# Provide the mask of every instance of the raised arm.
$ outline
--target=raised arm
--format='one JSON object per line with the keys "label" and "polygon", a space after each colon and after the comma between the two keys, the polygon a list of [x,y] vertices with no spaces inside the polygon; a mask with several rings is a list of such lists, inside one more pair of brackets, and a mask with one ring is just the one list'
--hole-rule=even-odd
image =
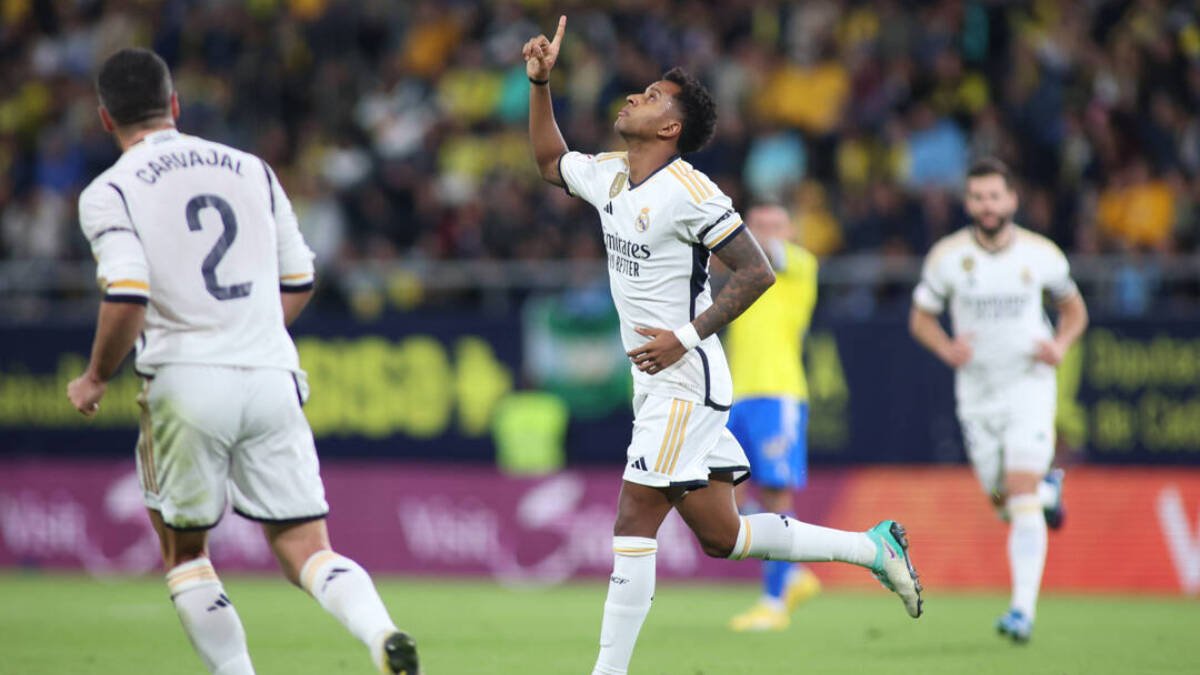
{"label": "raised arm", "polygon": [[527,76],[530,80],[529,123],[529,133],[534,155],[540,174],[544,180],[560,187],[565,186],[558,169],[558,159],[569,150],[562,136],[555,119],[549,86],[549,75],[557,60],[567,21],[566,16],[561,16],[553,40],[548,40],[544,34],[525,42],[523,53],[526,63]]}

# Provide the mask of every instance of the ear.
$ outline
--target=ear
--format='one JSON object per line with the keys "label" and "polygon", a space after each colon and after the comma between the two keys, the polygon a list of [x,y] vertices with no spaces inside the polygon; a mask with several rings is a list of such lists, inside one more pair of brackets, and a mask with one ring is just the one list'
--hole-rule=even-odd
{"label": "ear", "polygon": [[180,116],[180,106],[177,91],[172,91],[170,99],[170,107],[172,119],[177,120]]}
{"label": "ear", "polygon": [[99,105],[97,110],[101,120],[102,126],[107,133],[115,133],[116,126],[108,112],[103,105]]}
{"label": "ear", "polygon": [[667,118],[666,122],[660,127],[657,133],[657,138],[664,140],[672,140],[678,138],[682,130],[682,124],[680,120],[672,118]]}

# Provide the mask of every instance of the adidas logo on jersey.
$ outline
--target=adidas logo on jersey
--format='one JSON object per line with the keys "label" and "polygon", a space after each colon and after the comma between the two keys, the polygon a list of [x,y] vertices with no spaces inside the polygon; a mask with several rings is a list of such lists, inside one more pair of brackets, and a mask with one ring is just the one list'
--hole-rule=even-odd
{"label": "adidas logo on jersey", "polygon": [[630,464],[631,467],[639,470],[646,471],[648,470],[648,468],[644,458],[639,458]]}

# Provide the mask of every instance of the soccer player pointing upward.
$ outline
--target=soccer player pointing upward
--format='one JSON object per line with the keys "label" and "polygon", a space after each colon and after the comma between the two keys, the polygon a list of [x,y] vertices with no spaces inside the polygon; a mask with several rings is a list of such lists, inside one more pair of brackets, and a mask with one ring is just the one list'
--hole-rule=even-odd
{"label": "soccer player pointing upward", "polygon": [[[679,157],[702,147],[712,135],[717,117],[711,97],[699,82],[675,68],[641,92],[629,96],[614,125],[628,150],[592,156],[570,151],[559,132],[552,111],[549,77],[558,56],[567,23],[562,17],[552,40],[540,35],[526,43],[523,50],[530,82],[530,138],[542,178],[591,203],[599,211],[608,258],[611,291],[620,317],[622,341],[633,364],[635,419],[614,529],[614,566],[601,628],[600,651],[594,674],[625,673],[654,593],[657,530],[672,508],[677,509],[709,556],[737,559],[752,558],[797,561],[847,561],[870,569],[884,585],[898,593],[911,617],[921,615],[920,587],[908,557],[905,530],[892,521],[883,521],[867,532],[848,532],[819,527],[770,513],[739,517],[734,504],[733,485],[749,476],[745,452],[725,427],[732,396],[731,376],[717,332],[749,307],[775,280],[769,263],[728,199],[713,182]],[[729,282],[715,299],[709,289],[708,260],[714,254],[732,271]]]}

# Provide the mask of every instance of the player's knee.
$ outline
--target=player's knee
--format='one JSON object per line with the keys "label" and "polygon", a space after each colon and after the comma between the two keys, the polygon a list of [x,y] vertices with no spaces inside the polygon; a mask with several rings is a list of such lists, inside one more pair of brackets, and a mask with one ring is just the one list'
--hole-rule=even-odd
{"label": "player's knee", "polygon": [[731,534],[724,532],[709,532],[705,533],[697,532],[697,536],[701,545],[703,552],[708,556],[713,558],[724,559],[729,558],[736,544],[737,535],[736,531]]}
{"label": "player's knee", "polygon": [[647,518],[636,512],[619,511],[612,530],[614,536],[629,536],[654,538],[657,533],[657,527],[652,525]]}
{"label": "player's knee", "polygon": [[1041,477],[1035,472],[1010,472],[1005,478],[1005,492],[1008,497],[1019,495],[1036,493],[1037,487]]}

